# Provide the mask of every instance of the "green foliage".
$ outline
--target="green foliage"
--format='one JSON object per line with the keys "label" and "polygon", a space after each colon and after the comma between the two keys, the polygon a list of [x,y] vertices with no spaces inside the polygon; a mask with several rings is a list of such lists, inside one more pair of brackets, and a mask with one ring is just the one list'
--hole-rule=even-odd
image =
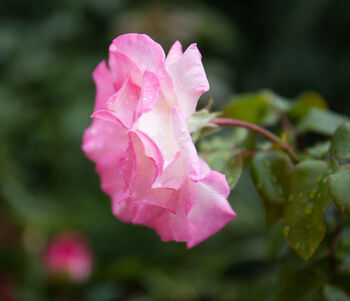
{"label": "green foliage", "polygon": [[289,158],[285,153],[278,151],[273,151],[269,152],[261,152],[255,155],[252,161],[252,175],[256,186],[264,201],[266,209],[266,213],[267,225],[271,227],[281,218],[283,208],[286,202],[286,196],[288,188],[288,182],[292,169],[292,164]]}
{"label": "green foliage", "polygon": [[309,112],[312,108],[318,108],[322,110],[327,110],[328,108],[327,104],[323,97],[319,94],[315,92],[309,91],[308,92],[304,92],[289,109],[287,112],[288,114],[291,118],[299,120],[305,117]]}
{"label": "green foliage", "polygon": [[238,95],[235,96],[228,104],[224,110],[224,116],[227,117],[241,120],[257,124],[266,125],[270,125],[275,124],[278,118],[278,111],[279,107],[284,105],[283,100],[276,97],[275,98],[273,93],[268,91],[260,91],[260,92]]}
{"label": "green foliage", "polygon": [[338,114],[328,111],[323,110],[316,108],[312,108],[307,114],[298,124],[297,127],[298,131],[302,134],[309,132],[315,133],[328,136],[332,136],[336,130],[343,122],[347,120],[346,118]]}
{"label": "green foliage", "polygon": [[235,144],[231,145],[235,138],[238,147],[245,139],[247,134],[244,130],[242,131],[237,131],[233,133],[232,140],[224,139],[226,138],[217,137],[208,141],[203,141],[199,147],[200,153],[202,157],[209,165],[213,169],[222,173],[226,175],[227,182],[232,190],[237,183],[241,175],[243,168],[243,160],[239,148],[234,149],[234,145]]}
{"label": "green foliage", "polygon": [[188,125],[191,136],[193,141],[196,142],[199,138],[216,130],[218,127],[212,123],[209,122],[221,114],[217,113],[209,113],[209,111],[205,109],[201,109],[203,110],[198,111],[191,115],[188,121]]}
{"label": "green foliage", "polygon": [[[347,118],[328,110],[327,104],[322,96],[315,92],[305,92],[295,99],[286,99],[270,91],[263,91],[235,96],[224,111],[224,116],[262,125],[274,125],[283,140],[287,142],[292,141],[295,147],[301,138],[308,133],[314,133],[330,137],[332,140],[317,140],[312,144],[303,149],[297,149],[298,155],[297,162],[292,163],[287,153],[275,150],[281,146],[271,143],[262,143],[260,138],[255,136],[250,142],[250,149],[259,149],[264,150],[255,153],[251,161],[252,178],[265,206],[267,226],[272,227],[283,216],[283,223],[282,232],[294,250],[306,261],[310,259],[324,238],[326,231],[326,225],[324,218],[327,209],[333,200],[343,213],[349,214],[349,203],[347,192],[350,182],[350,170],[348,166],[344,166],[338,169],[338,163],[330,158],[334,157],[340,160],[349,159],[350,147],[350,128],[349,123],[343,123]],[[235,143],[231,140],[234,154],[236,152]],[[219,156],[226,157],[219,154],[215,160],[219,160]],[[296,121],[295,128],[291,121]],[[247,146],[243,143],[240,148]]]}
{"label": "green foliage", "polygon": [[326,158],[329,154],[330,149],[331,145],[331,142],[327,140],[327,141],[317,143],[311,147],[308,147],[305,151],[306,157],[309,158],[322,159]]}
{"label": "green foliage", "polygon": [[350,123],[346,122],[339,126],[335,132],[335,133],[332,140],[331,150],[331,154],[341,158],[350,159]]}
{"label": "green foliage", "polygon": [[327,301],[350,301],[350,296],[346,294],[343,290],[340,289],[335,286],[327,285],[325,288],[325,296]]}
{"label": "green foliage", "polygon": [[329,180],[329,187],[331,196],[333,200],[342,212],[350,216],[350,196],[349,192],[350,176],[350,168],[341,166],[334,174],[330,175]]}
{"label": "green foliage", "polygon": [[330,201],[328,190],[328,166],[325,161],[308,160],[298,164],[293,171],[290,180],[288,196],[288,201],[284,211],[283,220],[283,233],[294,249],[304,260],[308,260],[312,255],[324,237],[326,227],[323,218],[326,209],[329,205]]}
{"label": "green foliage", "polygon": [[280,272],[277,301],[318,301],[322,300],[323,294],[323,288],[327,279],[327,262],[323,259],[318,260],[309,264],[306,264],[292,254],[288,254],[285,259]]}

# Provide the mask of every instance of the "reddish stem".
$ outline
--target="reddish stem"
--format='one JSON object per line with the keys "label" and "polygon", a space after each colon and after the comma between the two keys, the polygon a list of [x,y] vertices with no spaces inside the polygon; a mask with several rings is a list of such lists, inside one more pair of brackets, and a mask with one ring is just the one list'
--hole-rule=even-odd
{"label": "reddish stem", "polygon": [[265,137],[271,141],[279,145],[282,149],[286,151],[294,161],[298,161],[297,156],[293,148],[287,143],[282,140],[277,136],[269,131],[257,125],[247,122],[240,120],[225,118],[216,118],[211,121],[211,123],[218,125],[223,125],[241,127],[251,130]]}

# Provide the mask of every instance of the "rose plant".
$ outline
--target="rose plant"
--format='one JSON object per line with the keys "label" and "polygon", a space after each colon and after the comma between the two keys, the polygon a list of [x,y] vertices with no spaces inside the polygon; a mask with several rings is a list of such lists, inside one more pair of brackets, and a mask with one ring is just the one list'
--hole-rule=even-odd
{"label": "rose plant", "polygon": [[[226,107],[221,118],[214,118],[218,115],[195,112],[199,97],[208,90],[209,86],[201,60],[201,56],[195,44],[190,45],[183,53],[180,42],[175,42],[166,57],[161,46],[144,34],[127,34],[118,37],[111,43],[108,64],[101,62],[92,74],[97,88],[92,125],[85,131],[82,148],[88,158],[96,164],[96,171],[100,175],[102,190],[111,197],[113,214],[122,221],[154,228],[163,241],[186,242],[189,249],[214,234],[234,218],[236,214],[231,208],[227,200],[230,190],[224,174],[213,170],[198,155],[190,134],[194,128],[217,125],[245,128],[267,138],[270,142],[261,143],[254,135],[239,134],[223,141],[218,138],[206,144],[199,143],[203,157],[210,163],[221,161],[219,170],[226,174],[230,183],[235,184],[240,176],[244,163],[249,163],[253,182],[265,205],[267,226],[271,227],[282,219],[282,233],[292,247],[305,262],[309,260],[325,237],[326,225],[324,217],[333,201],[340,213],[350,214],[350,203],[347,192],[350,181],[350,124],[347,118],[329,111],[326,103],[320,95],[314,92],[305,92],[295,99],[289,100],[267,90],[235,97]],[[299,138],[308,133],[315,133],[324,137],[321,143],[301,148],[303,140]],[[329,253],[332,258],[338,244],[342,226],[340,218],[337,226],[333,225],[337,230]],[[276,134],[263,127],[267,125],[276,129]],[[201,137],[196,132],[194,137]]]}

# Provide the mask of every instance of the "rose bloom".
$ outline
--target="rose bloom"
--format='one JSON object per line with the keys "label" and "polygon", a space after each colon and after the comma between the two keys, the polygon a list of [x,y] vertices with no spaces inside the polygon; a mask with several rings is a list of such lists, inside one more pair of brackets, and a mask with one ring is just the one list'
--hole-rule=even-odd
{"label": "rose bloom", "polygon": [[64,233],[57,236],[52,239],[47,246],[44,256],[44,262],[47,270],[52,277],[63,277],[73,282],[78,283],[86,281],[90,277],[93,263],[92,253],[89,246],[84,238],[80,235],[76,233]]}
{"label": "rose bloom", "polygon": [[190,45],[184,53],[180,42],[175,42],[166,57],[161,46],[146,35],[140,34],[126,34],[118,37],[110,44],[108,66],[104,60],[98,65],[93,73],[93,77],[97,90],[92,125],[85,131],[82,148],[88,158],[96,164],[96,171],[100,176],[102,190],[111,197],[113,214],[120,220],[124,222],[142,225],[152,228],[158,233],[163,241],[175,241],[186,242],[189,249],[214,234],[234,218],[235,214],[227,200],[230,191],[224,175],[212,170],[198,155],[188,130],[187,121],[194,112],[200,95],[209,90],[209,84],[201,60],[201,55],[195,44]]}

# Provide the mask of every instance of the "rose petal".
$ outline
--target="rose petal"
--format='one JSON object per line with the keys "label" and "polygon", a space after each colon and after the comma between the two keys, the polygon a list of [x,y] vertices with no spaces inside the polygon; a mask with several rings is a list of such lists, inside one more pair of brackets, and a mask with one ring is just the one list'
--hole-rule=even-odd
{"label": "rose petal", "polygon": [[139,105],[140,93],[140,88],[131,82],[129,75],[126,80],[118,91],[112,96],[111,96],[107,102],[107,106],[109,110],[113,112],[116,117],[122,122],[125,127],[130,128],[132,127],[134,122],[136,119],[136,110]]}
{"label": "rose petal", "polygon": [[[157,172],[156,176],[154,180],[162,173],[164,164],[164,160],[162,155],[156,143],[146,134],[141,131],[137,130],[133,131],[136,133],[138,137],[141,141],[143,145],[145,154],[147,157],[152,158],[155,163],[157,168]],[[152,183],[154,182],[153,180]]]}
{"label": "rose petal", "polygon": [[143,72],[149,70],[155,72],[164,65],[165,57],[164,51],[160,45],[144,34],[136,34],[132,33],[119,36],[114,39],[109,49],[111,53],[112,52],[117,52],[121,53],[125,55],[140,68]]}
{"label": "rose petal", "polygon": [[146,35],[142,34],[125,34],[114,39],[109,49],[110,51],[110,64],[111,68],[118,79],[125,78],[125,74],[120,74],[125,70],[129,72],[134,83],[141,85],[142,79],[136,69],[140,70],[142,75],[147,70],[153,72],[158,77],[163,94],[167,102],[171,105],[177,103],[172,80],[165,68],[165,54],[161,46]]}
{"label": "rose petal", "polygon": [[109,122],[117,124],[120,127],[127,129],[127,128],[117,117],[113,112],[106,110],[98,110],[100,111],[95,111],[91,116],[91,118],[98,120],[108,121]]}
{"label": "rose petal", "polygon": [[199,97],[204,93],[209,90],[209,84],[201,60],[201,55],[195,44],[191,44],[181,57],[168,64],[167,65],[167,69],[173,81],[179,107],[181,108],[186,119],[195,112],[196,107]]}
{"label": "rose petal", "polygon": [[139,102],[139,106],[137,114],[137,119],[145,112],[146,112],[150,110],[152,105],[158,100],[160,88],[160,84],[158,79],[157,77],[153,72],[146,70],[143,76],[143,80],[142,84],[140,101]]}
{"label": "rose petal", "polygon": [[175,155],[178,150],[178,147],[174,135],[172,134],[172,130],[170,122],[170,109],[168,105],[164,99],[160,97],[160,99],[154,104],[149,112],[142,114],[138,121],[135,124],[134,128],[144,133],[153,140],[158,147],[164,159],[164,165],[167,166],[173,159]]}
{"label": "rose petal", "polygon": [[178,152],[175,156],[173,161],[166,167],[162,173],[156,180],[152,187],[155,188],[168,188],[178,190],[186,179],[186,172],[181,156],[180,152]]}
{"label": "rose petal", "polygon": [[111,74],[106,65],[105,61],[101,61],[97,66],[93,72],[92,76],[96,86],[96,100],[95,104],[94,111],[99,110],[106,109],[106,103],[110,96],[112,96],[115,92],[112,75]]}
{"label": "rose petal", "polygon": [[95,162],[101,159],[108,154],[117,150],[123,152],[126,148],[128,143],[128,139],[125,132],[125,129],[118,124],[117,123],[100,120],[94,120],[91,126],[86,130],[84,134],[83,139],[82,149],[86,155],[89,159]]}
{"label": "rose petal", "polygon": [[171,119],[173,131],[182,158],[189,177],[190,178],[197,181],[202,178],[202,170],[200,160],[198,156],[197,152],[193,143],[185,120],[181,110],[177,107],[173,107],[171,114]]}
{"label": "rose petal", "polygon": [[[172,211],[176,211],[177,205],[177,200],[173,194],[173,190],[169,189],[152,189],[152,184],[154,181],[157,174],[157,167],[154,160],[146,155],[143,143],[137,133],[131,132],[129,134],[130,140],[130,144],[129,148],[131,153],[130,157],[132,157],[135,163],[134,170],[135,175],[130,189],[129,202],[134,202],[140,204],[146,204],[168,209]],[[119,203],[114,202],[114,206],[118,207]]]}
{"label": "rose petal", "polygon": [[206,178],[199,182],[193,184],[197,189],[197,200],[187,217],[196,225],[198,232],[196,236],[193,236],[191,240],[187,242],[187,247],[191,248],[197,244],[211,236],[217,232],[222,228],[236,216],[230,205],[226,199],[229,189],[224,176],[216,172],[211,172]]}
{"label": "rose petal", "polygon": [[[129,185],[131,175],[130,173],[126,174],[121,173],[125,164],[125,153],[129,144],[129,140],[125,130],[118,122],[95,119],[90,127],[84,133],[82,149],[88,158],[96,163],[96,172],[100,175],[101,181],[101,189],[112,198],[120,200],[124,198]],[[96,114],[103,112],[104,111],[97,111]],[[133,163],[131,159],[128,163]],[[130,170],[129,165],[126,170]]]}
{"label": "rose petal", "polygon": [[132,82],[137,85],[141,86],[142,80],[142,76],[143,72],[140,69],[127,55],[117,51],[110,51],[109,56],[109,64],[111,71],[112,76],[115,89],[119,90],[122,85],[125,81],[128,76],[129,76]]}
{"label": "rose petal", "polygon": [[165,65],[167,65],[182,57],[183,53],[182,50],[182,46],[180,42],[178,41],[176,41],[172,46],[169,51],[165,61]]}

